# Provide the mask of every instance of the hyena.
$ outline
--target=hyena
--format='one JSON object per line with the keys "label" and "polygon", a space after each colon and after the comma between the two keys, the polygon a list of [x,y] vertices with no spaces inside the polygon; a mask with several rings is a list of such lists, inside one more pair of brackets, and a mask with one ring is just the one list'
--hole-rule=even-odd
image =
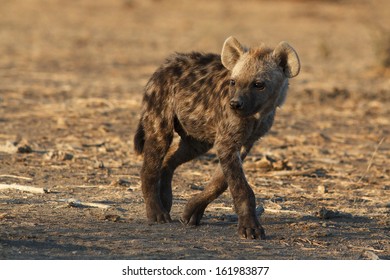
{"label": "hyena", "polygon": [[[178,166],[193,159],[215,147],[219,162],[216,173],[203,191],[189,200],[180,219],[183,224],[198,226],[207,206],[228,188],[232,194],[234,208],[238,216],[238,232],[241,237],[250,239],[265,238],[265,233],[256,216],[255,196],[245,177],[242,163],[256,140],[266,134],[273,124],[276,108],[284,102],[288,87],[288,79],[297,76],[300,70],[300,62],[296,52],[287,42],[281,42],[272,50],[263,45],[255,48],[245,48],[233,37],[229,37],[224,43],[221,55],[194,52],[185,54],[177,53],[168,58],[151,77],[145,88],[142,113],[134,140],[135,151],[145,157],[141,170],[142,190],[146,206],[146,215],[150,222],[165,223],[171,221],[170,212],[172,205],[172,176]],[[177,144],[171,144],[175,131],[181,138]]]}

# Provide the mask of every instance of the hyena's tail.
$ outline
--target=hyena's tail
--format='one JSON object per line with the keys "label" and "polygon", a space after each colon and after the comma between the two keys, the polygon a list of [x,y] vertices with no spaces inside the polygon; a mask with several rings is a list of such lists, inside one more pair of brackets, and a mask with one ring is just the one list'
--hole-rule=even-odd
{"label": "hyena's tail", "polygon": [[138,127],[136,133],[134,137],[134,149],[137,154],[142,154],[145,142],[145,133],[143,124],[141,119],[138,125]]}

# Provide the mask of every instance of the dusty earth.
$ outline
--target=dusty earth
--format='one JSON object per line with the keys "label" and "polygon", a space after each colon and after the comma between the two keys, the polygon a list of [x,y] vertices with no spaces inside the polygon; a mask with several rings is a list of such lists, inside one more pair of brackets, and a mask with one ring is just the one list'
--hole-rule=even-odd
{"label": "dusty earth", "polygon": [[[384,38],[390,34],[389,1],[205,1],[82,0],[78,1],[6,0],[1,3],[0,17],[0,259],[377,259],[390,259],[390,138],[390,75],[383,57],[377,54],[390,45]],[[243,240],[236,235],[236,221],[229,192],[224,194],[207,208],[201,226],[195,228],[182,226],[178,220],[188,198],[201,191],[212,175],[218,161],[213,151],[179,168],[174,178],[173,224],[147,225],[139,177],[142,158],[134,155],[132,140],[139,114],[143,88],[148,78],[167,55],[174,51],[184,52],[194,50],[219,53],[225,38],[232,35],[250,46],[264,42],[272,47],[283,39],[291,43],[300,55],[302,66],[301,74],[290,82],[290,92],[286,103],[279,111],[272,131],[255,146],[244,165],[248,179],[255,191],[259,207],[265,210],[260,219],[267,232],[267,240]],[[18,191],[17,186],[34,187]]]}

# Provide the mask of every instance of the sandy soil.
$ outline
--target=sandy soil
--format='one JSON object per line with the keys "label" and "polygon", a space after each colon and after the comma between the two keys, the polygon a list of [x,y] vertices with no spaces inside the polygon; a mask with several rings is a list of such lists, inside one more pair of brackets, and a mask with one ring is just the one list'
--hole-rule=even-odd
{"label": "sandy soil", "polygon": [[[388,0],[372,1],[190,1],[84,0],[78,1],[2,0],[0,15],[0,259],[343,259],[390,259],[389,217],[390,205],[390,71],[380,67],[381,61],[376,50],[385,48],[381,29],[390,26],[390,20],[386,15],[390,8]],[[261,221],[267,232],[267,240],[241,240],[236,233],[236,218],[229,193],[224,194],[207,208],[201,226],[195,228],[182,226],[178,220],[188,198],[202,190],[216,168],[217,160],[213,151],[179,168],[174,178],[173,224],[147,225],[138,174],[143,159],[133,153],[132,139],[138,118],[143,88],[148,78],[165,57],[174,51],[184,52],[194,50],[219,53],[226,37],[232,35],[249,45],[264,43],[272,47],[282,40],[289,41],[299,53],[302,64],[301,75],[292,80],[286,104],[279,111],[272,131],[255,146],[244,165],[248,179],[256,194],[258,204],[265,208]],[[16,185],[34,186],[39,193],[3,188]]]}

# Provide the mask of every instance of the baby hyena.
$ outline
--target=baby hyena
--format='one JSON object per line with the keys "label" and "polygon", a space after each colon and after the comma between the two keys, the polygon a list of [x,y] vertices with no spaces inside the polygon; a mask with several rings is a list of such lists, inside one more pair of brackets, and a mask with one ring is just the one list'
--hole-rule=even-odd
{"label": "baby hyena", "polygon": [[[297,53],[288,43],[282,42],[273,50],[262,46],[249,49],[243,46],[233,37],[229,37],[224,44],[221,55],[200,53],[174,54],[153,74],[146,86],[143,101],[143,110],[134,141],[135,151],[144,155],[144,162],[141,170],[142,190],[146,206],[147,217],[152,222],[164,223],[171,221],[170,212],[172,205],[172,189],[171,185],[173,173],[178,166],[205,153],[214,146],[219,160],[219,166],[214,176],[203,192],[193,197],[187,204],[180,220],[183,224],[198,225],[207,206],[229,187],[238,219],[238,234],[245,238],[265,238],[265,233],[256,216],[255,196],[245,177],[242,166],[242,162],[249,152],[255,141],[267,133],[273,124],[276,108],[283,103],[288,87],[288,79],[297,76],[300,70],[300,63]],[[178,144],[171,146],[174,130],[181,138]]]}

